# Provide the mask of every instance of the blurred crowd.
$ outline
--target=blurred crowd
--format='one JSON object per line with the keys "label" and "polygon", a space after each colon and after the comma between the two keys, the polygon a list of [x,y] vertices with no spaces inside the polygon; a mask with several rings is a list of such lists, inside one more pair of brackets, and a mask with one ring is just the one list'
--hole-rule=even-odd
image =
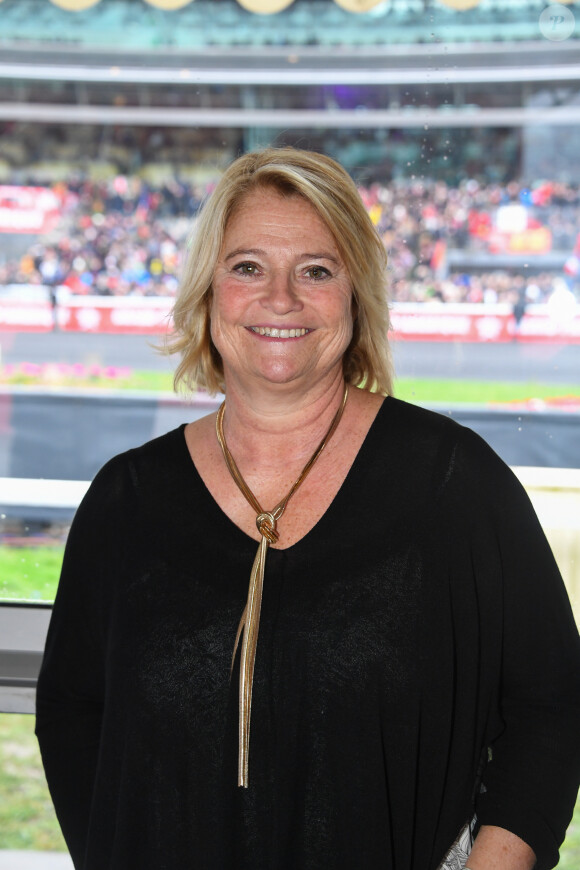
{"label": "blurred crowd", "polygon": [[[471,178],[454,187],[437,180],[402,180],[361,190],[361,195],[389,253],[391,276],[391,294],[394,301],[417,302],[429,301],[485,303],[507,302],[515,304],[524,297],[530,303],[541,303],[549,298],[556,284],[564,277],[572,289],[580,290],[580,189],[564,183],[540,183],[532,189],[518,182],[483,184]],[[539,258],[530,249],[527,267],[493,268],[495,255],[518,253],[518,243],[523,253],[526,245],[540,245],[562,255],[564,269],[536,268],[546,250],[538,250]],[[454,256],[461,252],[462,269],[454,268]]]}
{"label": "blurred crowd", "polygon": [[[391,296],[396,301],[491,302],[546,302],[553,290],[554,280],[565,277],[572,291],[580,289],[580,189],[567,184],[546,182],[528,188],[519,182],[484,184],[472,178],[454,186],[436,180],[396,179],[388,184],[375,183],[359,191],[389,253]],[[171,296],[176,292],[182,262],[200,204],[213,187],[213,181],[195,185],[177,179],[156,187],[135,176],[119,175],[105,183],[81,179],[51,185],[59,203],[59,225],[17,258],[6,254],[0,261],[0,285],[27,284],[66,288],[59,293],[124,296]],[[493,253],[500,253],[509,236],[509,221],[519,223],[519,233],[539,231],[542,245],[548,234],[550,250],[565,254],[565,269],[493,269]],[[454,266],[456,252],[462,252],[461,269]],[[503,224],[497,217],[503,208]]]}
{"label": "blurred crowd", "polygon": [[175,295],[181,260],[194,219],[205,191],[174,181],[155,190],[136,177],[119,176],[107,183],[86,182],[57,183],[52,188],[60,203],[58,225],[47,237],[40,239],[18,259],[7,258],[0,266],[0,284],[42,284],[52,287],[63,287],[71,293],[89,295],[143,295],[148,296]]}

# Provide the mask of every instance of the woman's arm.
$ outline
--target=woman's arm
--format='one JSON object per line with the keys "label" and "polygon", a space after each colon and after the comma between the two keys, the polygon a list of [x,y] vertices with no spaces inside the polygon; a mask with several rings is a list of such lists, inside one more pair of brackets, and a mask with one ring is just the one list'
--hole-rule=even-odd
{"label": "woman's arm", "polygon": [[493,826],[483,826],[477,836],[465,870],[532,870],[536,862],[536,858],[534,852],[524,841],[514,834],[502,828]]}
{"label": "woman's arm", "polygon": [[[473,870],[500,868],[549,870],[558,864],[558,851],[572,816],[580,773],[580,641],[567,594],[555,561],[527,495],[509,469],[474,434],[464,430],[456,457],[454,479],[458,486],[456,512],[461,508],[461,485],[466,481],[471,491],[468,501],[463,495],[463,512],[472,504],[468,533],[477,577],[481,617],[482,647],[487,657],[482,667],[482,674],[496,679],[497,694],[490,709],[489,728],[484,740],[488,746],[488,758],[474,808],[482,831],[467,866]],[[508,864],[510,836],[513,843],[528,844],[512,857],[515,863]]]}
{"label": "woman's arm", "polygon": [[64,836],[76,867],[83,866],[98,759],[105,688],[106,619],[108,594],[106,590],[114,581],[122,556],[125,523],[123,515],[135,516],[134,510],[128,510],[123,485],[124,473],[117,462],[111,462],[98,474],[78,509],[66,545],[61,576],[50,623],[43,661],[38,680],[36,730],[49,789]]}

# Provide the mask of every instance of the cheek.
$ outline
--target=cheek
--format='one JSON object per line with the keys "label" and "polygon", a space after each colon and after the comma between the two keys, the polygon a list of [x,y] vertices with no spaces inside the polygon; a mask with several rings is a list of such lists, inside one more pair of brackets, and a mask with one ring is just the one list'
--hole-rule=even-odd
{"label": "cheek", "polygon": [[230,295],[221,288],[213,293],[209,309],[210,325],[211,334],[213,338],[214,332],[218,333],[222,330],[223,326],[228,320],[228,315],[231,311]]}
{"label": "cheek", "polygon": [[227,345],[232,346],[239,338],[239,328],[244,319],[244,314],[246,307],[246,294],[241,293],[238,288],[227,287],[221,284],[218,290],[214,290],[209,307],[209,329],[211,340],[220,354],[227,353]]}
{"label": "cheek", "polygon": [[351,333],[353,329],[357,311],[355,302],[353,296],[349,294],[348,296],[344,298],[340,316],[346,330]]}
{"label": "cheek", "polygon": [[220,304],[214,295],[209,307],[209,333],[213,344],[221,353],[221,341],[224,329],[223,314]]}
{"label": "cheek", "polygon": [[227,322],[235,320],[243,311],[247,304],[249,295],[246,288],[241,288],[234,282],[222,281],[217,289],[214,290],[210,307],[210,317],[221,322]]}

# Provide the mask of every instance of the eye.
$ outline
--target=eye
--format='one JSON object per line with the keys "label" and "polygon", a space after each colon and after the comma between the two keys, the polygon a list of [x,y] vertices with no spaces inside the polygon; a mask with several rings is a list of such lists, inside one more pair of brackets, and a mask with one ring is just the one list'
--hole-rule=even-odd
{"label": "eye", "polygon": [[325,278],[330,276],[329,270],[319,265],[315,265],[310,267],[306,270],[306,275],[311,278],[315,280],[321,280]]}
{"label": "eye", "polygon": [[249,262],[243,262],[238,264],[234,267],[233,271],[237,272],[243,275],[254,275],[258,273],[258,267],[255,263]]}

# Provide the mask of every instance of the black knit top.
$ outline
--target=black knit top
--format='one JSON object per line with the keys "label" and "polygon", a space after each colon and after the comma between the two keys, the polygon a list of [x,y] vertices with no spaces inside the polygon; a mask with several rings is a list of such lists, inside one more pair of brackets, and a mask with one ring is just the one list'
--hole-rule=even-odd
{"label": "black knit top", "polygon": [[538,856],[537,870],[553,867],[574,803],[580,764],[580,644],[562,581],[526,495],[510,471],[478,436],[445,417],[386,398],[340,491],[317,525],[294,546],[268,554],[253,692],[248,790],[237,787],[237,663],[230,679],[230,661],[256,546],[217,506],[192,464],[181,428],[112,460],[100,471],[78,511],[69,538],[38,688],[37,731],[53,801],[77,870],[359,870],[434,870],[466,821],[476,812],[480,822],[508,828],[529,843]]}

